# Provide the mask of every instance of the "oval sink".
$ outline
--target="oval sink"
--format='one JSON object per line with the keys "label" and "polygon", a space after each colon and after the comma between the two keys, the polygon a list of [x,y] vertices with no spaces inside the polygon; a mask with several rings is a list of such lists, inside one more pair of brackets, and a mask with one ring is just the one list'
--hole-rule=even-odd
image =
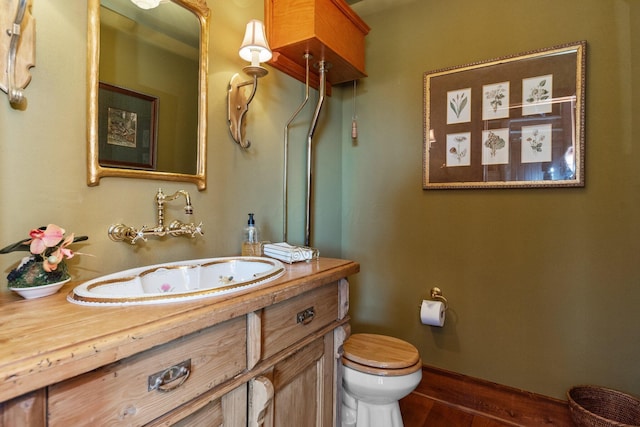
{"label": "oval sink", "polygon": [[283,264],[275,259],[259,257],[222,257],[160,264],[126,270],[97,278],[83,283],[74,288],[67,296],[67,300],[76,304],[96,306],[133,305],[154,304],[187,301],[232,293],[269,282],[283,275],[285,271]]}

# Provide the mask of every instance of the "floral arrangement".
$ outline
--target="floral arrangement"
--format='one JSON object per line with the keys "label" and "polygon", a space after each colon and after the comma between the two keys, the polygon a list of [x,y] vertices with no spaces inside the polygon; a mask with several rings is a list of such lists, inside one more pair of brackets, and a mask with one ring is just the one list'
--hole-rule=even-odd
{"label": "floral arrangement", "polygon": [[9,287],[16,288],[22,288],[40,286],[62,281],[70,278],[65,260],[71,258],[77,254],[67,247],[71,244],[78,241],[87,240],[86,236],[75,237],[73,233],[65,237],[66,230],[54,224],[31,230],[28,238],[3,248],[0,253],[7,253],[22,250],[29,250],[31,254],[23,258],[20,264],[7,275]]}

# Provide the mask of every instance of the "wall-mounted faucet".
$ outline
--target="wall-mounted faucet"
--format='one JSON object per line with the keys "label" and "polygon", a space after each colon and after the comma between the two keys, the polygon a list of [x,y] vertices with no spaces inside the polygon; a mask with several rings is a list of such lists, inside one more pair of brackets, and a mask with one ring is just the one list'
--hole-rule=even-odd
{"label": "wall-mounted faucet", "polygon": [[131,244],[135,244],[140,239],[147,241],[146,237],[150,235],[159,236],[181,236],[186,235],[193,238],[199,235],[203,235],[202,226],[202,221],[197,226],[193,222],[185,223],[179,220],[174,220],[167,227],[165,224],[165,204],[182,196],[185,198],[185,214],[192,215],[193,209],[189,193],[184,190],[179,190],[167,197],[160,187],[155,196],[155,200],[157,208],[157,223],[155,227],[151,228],[144,226],[138,230],[132,227],[121,224],[115,224],[111,225],[108,231],[109,237],[114,241],[125,241]]}

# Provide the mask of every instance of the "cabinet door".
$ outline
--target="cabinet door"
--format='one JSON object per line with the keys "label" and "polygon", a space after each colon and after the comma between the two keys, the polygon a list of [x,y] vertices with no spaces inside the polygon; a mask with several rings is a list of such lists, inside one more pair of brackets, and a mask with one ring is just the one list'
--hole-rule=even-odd
{"label": "cabinet door", "polygon": [[15,398],[5,402],[0,402],[0,427],[44,427],[46,424],[46,414],[45,410],[46,404],[46,391],[41,389]]}
{"label": "cabinet door", "polygon": [[146,425],[145,427],[158,427],[162,426],[181,427],[246,427],[247,423],[247,384],[242,385],[224,395],[220,398],[214,399],[210,399],[206,395],[196,399],[184,405],[156,420]]}
{"label": "cabinet door", "polygon": [[274,390],[273,403],[267,411],[264,427],[332,426],[334,418],[334,407],[333,402],[335,390],[335,385],[333,347],[333,331],[313,342],[287,358],[275,365],[269,374]]}

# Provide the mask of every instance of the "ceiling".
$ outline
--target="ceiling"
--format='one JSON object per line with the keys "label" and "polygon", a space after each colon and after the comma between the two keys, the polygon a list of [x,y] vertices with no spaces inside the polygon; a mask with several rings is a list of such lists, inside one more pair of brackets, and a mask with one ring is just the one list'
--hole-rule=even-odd
{"label": "ceiling", "polygon": [[[198,46],[199,38],[199,29],[192,13],[185,9],[164,3],[171,3],[166,0],[162,1],[161,6],[151,10],[142,10],[132,4],[130,0],[100,0],[101,5],[110,9],[121,15],[155,29],[161,28],[170,36],[191,46]],[[362,17],[405,4],[415,2],[420,0],[346,0],[356,14]]]}
{"label": "ceiling", "polygon": [[[194,13],[182,6],[169,2],[164,1],[157,7],[152,9],[144,10],[136,6],[129,0],[100,0],[101,7],[111,10],[122,17],[127,18],[130,22],[140,24],[140,27],[153,30],[153,32],[165,34],[171,38],[199,50],[200,24],[198,19]],[[122,29],[125,24],[121,23],[118,27]],[[136,32],[142,29],[137,27]]]}
{"label": "ceiling", "polygon": [[402,4],[414,2],[418,0],[345,0],[357,14],[362,17],[384,10],[396,7]]}

